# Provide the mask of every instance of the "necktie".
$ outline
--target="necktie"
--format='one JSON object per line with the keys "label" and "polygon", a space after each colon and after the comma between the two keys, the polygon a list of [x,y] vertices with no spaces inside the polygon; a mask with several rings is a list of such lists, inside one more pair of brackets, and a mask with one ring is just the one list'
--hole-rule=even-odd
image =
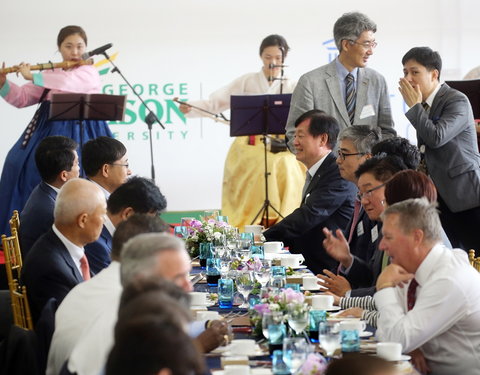
{"label": "necktie", "polygon": [[359,215],[361,207],[361,202],[357,199],[356,198],[354,205],[354,212],[348,240],[349,244],[351,241],[356,227],[358,223]]}
{"label": "necktie", "polygon": [[305,184],[303,188],[302,195],[302,199],[304,198],[308,187],[312,179],[312,178],[309,172],[307,170],[306,175],[306,177]]}
{"label": "necktie", "polygon": [[428,112],[430,108],[429,104],[425,102],[422,102],[421,104],[425,111]]}
{"label": "necktie", "polygon": [[82,274],[84,280],[89,280],[90,278],[90,273],[88,261],[86,256],[84,254],[83,256],[80,260],[80,267]]}
{"label": "necktie", "polygon": [[414,279],[412,279],[408,287],[407,296],[407,305],[408,311],[412,310],[415,304],[416,298],[416,291],[418,284],[416,280]]}
{"label": "necktie", "polygon": [[350,73],[345,77],[346,83],[346,106],[351,125],[352,124],[354,123],[355,108],[356,100],[356,95],[353,75]]}

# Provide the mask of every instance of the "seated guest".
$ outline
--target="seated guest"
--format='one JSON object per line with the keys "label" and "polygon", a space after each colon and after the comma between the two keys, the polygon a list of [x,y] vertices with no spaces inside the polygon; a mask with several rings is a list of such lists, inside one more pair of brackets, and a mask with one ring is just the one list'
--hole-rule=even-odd
{"label": "seated guest", "polygon": [[[338,156],[336,160],[342,178],[357,185],[358,180],[355,174],[359,166],[372,157],[371,149],[374,145],[379,142],[381,138],[381,134],[378,128],[374,128],[362,125],[356,125],[345,128],[341,131],[338,138],[339,146]],[[350,221],[346,228],[345,235],[348,242],[351,253],[366,261],[370,259],[374,251],[370,233],[372,228],[376,223],[371,221],[362,206],[360,201],[357,196],[354,206],[354,212]]]}
{"label": "seated guest", "polygon": [[399,371],[396,368],[395,364],[373,355],[357,354],[353,354],[339,359],[335,359],[330,362],[324,375],[345,375],[349,374],[362,375],[400,375]]}
{"label": "seated guest", "polygon": [[22,271],[22,283],[26,285],[33,321],[36,322],[46,302],[53,297],[60,303],[70,290],[79,283],[90,278],[90,272],[84,250],[85,245],[96,240],[100,234],[106,209],[105,197],[96,185],[86,180],[78,179],[71,179],[61,189],[56,199],[54,214],[54,223],[51,229],[41,236],[35,243],[26,257]]}
{"label": "seated guest", "polygon": [[383,237],[379,247],[391,257],[392,263],[386,267],[377,279],[377,292],[374,297],[379,313],[377,336],[380,341],[392,341],[401,343],[405,352],[420,348],[430,372],[435,375],[458,374],[480,374],[480,329],[480,275],[469,263],[467,254],[459,249],[450,249],[441,244],[441,225],[435,204],[429,203],[426,198],[408,200],[392,205],[385,210],[383,217]]}
{"label": "seated guest", "polygon": [[79,177],[79,162],[77,152],[78,144],[73,140],[67,137],[61,136],[51,136],[43,139],[38,146],[35,152],[35,162],[42,180],[33,190],[24,207],[20,215],[21,226],[19,233],[20,247],[24,258],[36,240],[50,229],[54,220],[54,208],[57,195],[61,187],[70,179]]}
{"label": "seated guest", "polygon": [[297,160],[301,161],[308,169],[306,182],[304,187],[301,206],[281,221],[263,233],[267,241],[282,241],[294,253],[301,252],[309,269],[316,273],[320,272],[324,269],[334,270],[338,263],[325,252],[321,247],[324,236],[322,228],[326,226],[344,231],[353,212],[353,205],[356,188],[353,184],[343,179],[335,162],[336,156],[332,151],[335,146],[339,131],[338,122],[332,117],[319,110],[312,110],[305,113],[295,121],[295,138],[294,142]]}
{"label": "seated guest", "polygon": [[475,125],[470,102],[464,94],[440,82],[442,63],[440,55],[428,47],[415,47],[408,51],[402,58],[404,78],[400,78],[399,89],[409,109],[405,115],[416,130],[419,147],[423,156],[424,166],[434,182],[439,194],[439,207],[442,224],[452,244],[465,250],[480,249],[480,238],[476,223],[480,223],[480,154],[478,149]]}
{"label": "seated guest", "polygon": [[325,238],[323,245],[328,254],[340,262],[340,277],[328,270],[324,270],[325,275],[317,275],[323,281],[322,285],[331,292],[339,296],[343,296],[348,292],[353,296],[373,295],[375,291],[374,287],[376,279],[380,272],[385,261],[382,252],[378,250],[378,244],[381,237],[381,222],[380,217],[385,205],[385,185],[394,174],[406,168],[401,159],[395,156],[375,156],[361,165],[356,172],[358,180],[359,198],[370,220],[377,224],[372,227],[370,235],[374,251],[370,259],[366,261],[351,253],[347,242],[341,230],[335,230],[336,238],[331,230],[324,228]]}
{"label": "seated guest", "polygon": [[120,279],[120,253],[124,243],[129,239],[141,233],[162,232],[168,230],[168,226],[161,218],[145,215],[135,214],[119,224],[113,236],[111,256],[111,264],[89,281],[81,284],[71,290],[57,309],[55,317],[55,328],[48,356],[47,371],[48,375],[58,374],[64,363],[69,357],[74,345],[81,335],[93,322],[101,310],[105,308],[111,309],[113,314],[117,313],[118,306],[116,302],[120,297],[122,290]]}
{"label": "seated guest", "polygon": [[420,152],[418,148],[410,143],[408,139],[400,137],[392,137],[383,140],[373,145],[372,150],[372,155],[378,155],[384,153],[388,155],[395,155],[401,158],[404,163],[408,169],[415,170],[418,168],[420,161]]}
{"label": "seated guest", "polygon": [[96,274],[109,265],[111,261],[110,255],[112,244],[112,237],[115,230],[119,223],[125,220],[135,213],[157,215],[166,208],[166,199],[155,184],[150,180],[140,177],[133,177],[123,184],[112,193],[108,199],[107,204],[107,213],[101,235],[97,241],[86,246],[85,251],[91,270]]}
{"label": "seated guest", "polygon": [[82,151],[82,167],[88,179],[99,185],[105,195],[107,200],[111,193],[126,181],[131,172],[129,168],[127,151],[124,145],[119,141],[113,138],[101,136],[91,140],[84,144]]}

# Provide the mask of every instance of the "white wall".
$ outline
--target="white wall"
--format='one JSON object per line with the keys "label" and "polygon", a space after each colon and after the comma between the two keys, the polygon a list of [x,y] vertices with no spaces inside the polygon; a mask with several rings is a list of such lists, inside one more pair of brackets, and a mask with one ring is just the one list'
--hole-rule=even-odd
{"label": "white wall", "polygon": [[[165,108],[167,100],[177,96],[188,99],[195,99],[204,96],[242,74],[259,69],[258,46],[264,36],[274,33],[285,35],[292,49],[287,62],[289,76],[297,78],[303,73],[328,62],[330,53],[324,43],[332,38],[333,23],[344,12],[357,10],[368,14],[378,25],[377,40],[379,44],[368,65],[385,75],[389,85],[397,131],[413,140],[415,136],[403,115],[403,103],[398,94],[397,83],[401,73],[401,57],[410,47],[425,45],[438,50],[444,59],[443,79],[459,79],[472,68],[480,64],[480,51],[478,47],[480,3],[476,0],[415,0],[391,1],[369,0],[362,1],[300,0],[258,1],[184,0],[180,1],[138,0],[131,2],[85,0],[81,2],[51,0],[41,3],[28,0],[21,3],[6,2],[2,6],[2,20],[0,27],[1,58],[10,66],[22,61],[33,63],[60,60],[55,43],[58,30],[68,24],[80,24],[88,32],[90,50],[111,41],[115,45],[110,51],[119,53],[116,63],[131,82],[145,88],[157,84],[158,94],[145,92],[144,99],[154,99]],[[154,153],[158,184],[168,198],[170,211],[220,207],[221,185],[225,155],[231,142],[227,126],[207,120],[189,120],[186,124],[172,111],[170,124],[166,124],[167,132],[154,125]],[[128,146],[130,162],[136,174],[150,176],[148,141],[142,135],[148,128],[138,119],[133,125],[112,125],[112,131]],[[0,166],[9,149],[20,135],[34,112],[34,108],[18,110],[0,101],[0,125],[2,129]],[[102,76],[104,84],[118,94],[122,82],[115,73]],[[138,113],[138,103],[128,108]],[[174,92],[160,90],[166,84]],[[11,80],[23,82],[13,75]],[[168,122],[165,113],[161,121]],[[128,92],[129,100],[136,99]]]}

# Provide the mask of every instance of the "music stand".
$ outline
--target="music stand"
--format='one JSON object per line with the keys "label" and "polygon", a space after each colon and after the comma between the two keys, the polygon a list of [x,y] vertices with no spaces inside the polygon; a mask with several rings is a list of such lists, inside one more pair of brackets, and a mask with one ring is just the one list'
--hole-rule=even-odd
{"label": "music stand", "polygon": [[83,147],[83,142],[84,120],[95,120],[116,121],[123,120],[126,106],[126,96],[120,95],[94,94],[78,94],[68,93],[62,94],[58,93],[52,95],[51,103],[50,107],[49,120],[78,120],[80,125],[80,151]]}
{"label": "music stand", "polygon": [[253,225],[261,213],[264,220],[264,226],[269,227],[269,208],[273,209],[281,218],[285,218],[270,202],[268,194],[268,178],[269,174],[267,160],[268,155],[267,150],[267,138],[269,134],[285,134],[285,126],[290,106],[291,94],[278,94],[274,95],[265,95],[231,96],[231,111],[230,136],[263,135],[264,155],[265,200],[262,206],[251,223]]}

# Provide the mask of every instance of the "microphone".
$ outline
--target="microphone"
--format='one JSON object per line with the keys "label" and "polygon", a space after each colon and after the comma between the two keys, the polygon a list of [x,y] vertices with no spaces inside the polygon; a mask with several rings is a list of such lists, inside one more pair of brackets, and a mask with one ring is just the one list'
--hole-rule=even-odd
{"label": "microphone", "polygon": [[84,61],[85,60],[93,56],[98,55],[103,53],[108,49],[112,47],[114,45],[111,43],[105,45],[95,49],[89,52],[85,52],[81,57]]}
{"label": "microphone", "polygon": [[270,68],[268,69],[280,68],[287,67],[287,65],[283,65],[283,64],[278,65],[270,63],[268,67]]}

